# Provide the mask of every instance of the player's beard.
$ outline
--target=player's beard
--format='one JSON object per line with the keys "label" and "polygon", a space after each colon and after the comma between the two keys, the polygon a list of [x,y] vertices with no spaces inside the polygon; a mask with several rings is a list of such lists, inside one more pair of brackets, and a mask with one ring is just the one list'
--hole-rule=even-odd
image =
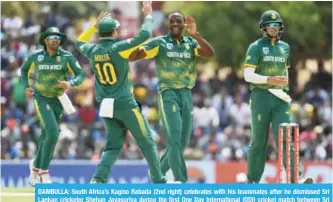
{"label": "player's beard", "polygon": [[50,48],[55,51],[59,48],[60,43],[52,43]]}
{"label": "player's beard", "polygon": [[56,42],[58,41],[51,41],[47,42],[47,47],[53,51],[55,51],[59,48],[60,44],[60,41]]}

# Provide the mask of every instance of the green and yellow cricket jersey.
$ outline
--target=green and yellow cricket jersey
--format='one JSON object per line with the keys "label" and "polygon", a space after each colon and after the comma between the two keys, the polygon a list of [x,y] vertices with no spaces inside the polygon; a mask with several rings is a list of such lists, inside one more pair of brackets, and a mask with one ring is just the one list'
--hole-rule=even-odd
{"label": "green and yellow cricket jersey", "polygon": [[159,93],[167,89],[177,89],[186,88],[191,89],[194,87],[196,78],[196,70],[195,66],[196,60],[196,56],[199,56],[197,49],[198,47],[198,42],[193,38],[189,36],[183,36],[181,41],[176,40],[171,37],[170,32],[166,35],[162,36],[153,38],[146,44],[143,47],[147,55],[145,59],[155,58],[157,76],[159,77],[158,87]]}
{"label": "green and yellow cricket jersey", "polygon": [[[56,54],[52,56],[49,56],[45,49],[38,50],[33,53],[26,59],[21,68],[21,78],[23,83],[26,88],[30,86],[34,88],[34,93],[50,98],[54,98],[59,96],[64,93],[64,89],[58,87],[58,81],[68,80],[69,71],[73,73],[74,77],[69,81],[72,88],[81,84],[84,78],[84,73],[75,57],[69,52],[59,48]],[[30,77],[33,72],[35,76],[35,82],[33,83],[30,82]]]}
{"label": "green and yellow cricket jersey", "polygon": [[96,78],[95,86],[96,98],[98,102],[101,102],[103,98],[112,98],[120,100],[128,100],[133,99],[132,89],[132,85],[128,78],[129,72],[129,64],[128,59],[131,53],[146,41],[148,40],[152,32],[152,19],[147,17],[144,22],[138,35],[130,39],[122,41],[118,41],[115,38],[107,37],[100,38],[99,43],[95,44],[88,43],[91,37],[97,30],[94,26],[91,27],[83,33],[81,35],[76,41],[76,45],[80,52],[88,58]]}
{"label": "green and yellow cricket jersey", "polygon": [[[290,66],[290,48],[287,43],[280,40],[273,45],[270,39],[266,37],[262,37],[250,45],[247,51],[245,61],[245,67],[250,67],[255,68],[255,73],[265,76],[284,76],[288,75],[288,69]],[[283,87],[267,84],[251,84],[251,91],[255,88],[268,89],[273,88],[277,89],[278,88],[283,88],[284,90],[288,90],[288,87]]]}

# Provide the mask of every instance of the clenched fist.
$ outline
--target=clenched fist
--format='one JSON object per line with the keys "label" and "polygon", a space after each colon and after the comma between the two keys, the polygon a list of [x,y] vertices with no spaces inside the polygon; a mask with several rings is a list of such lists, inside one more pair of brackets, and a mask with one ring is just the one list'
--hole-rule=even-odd
{"label": "clenched fist", "polygon": [[65,89],[65,90],[70,88],[71,86],[69,82],[67,81],[58,81],[58,86],[61,88]]}

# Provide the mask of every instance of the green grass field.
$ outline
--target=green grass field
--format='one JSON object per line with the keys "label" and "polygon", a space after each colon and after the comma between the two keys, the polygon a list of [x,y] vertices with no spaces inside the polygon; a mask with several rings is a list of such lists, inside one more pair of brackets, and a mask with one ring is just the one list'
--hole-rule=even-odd
{"label": "green grass field", "polygon": [[34,188],[1,188],[1,202],[34,202]]}

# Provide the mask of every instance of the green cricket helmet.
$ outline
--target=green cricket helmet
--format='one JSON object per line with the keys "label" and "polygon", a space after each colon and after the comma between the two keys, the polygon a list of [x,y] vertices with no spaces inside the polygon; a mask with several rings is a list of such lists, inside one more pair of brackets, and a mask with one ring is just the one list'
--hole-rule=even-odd
{"label": "green cricket helmet", "polygon": [[98,33],[101,34],[105,33],[109,33],[113,32],[117,27],[118,29],[120,25],[119,21],[116,20],[110,17],[106,17],[102,19],[98,24]]}
{"label": "green cricket helmet", "polygon": [[261,16],[259,24],[261,30],[263,34],[267,36],[267,34],[264,28],[265,28],[265,26],[271,23],[278,23],[280,28],[278,36],[278,40],[280,38],[283,32],[283,27],[284,29],[283,22],[283,21],[280,15],[277,11],[271,10],[267,10],[269,11],[265,11]]}

